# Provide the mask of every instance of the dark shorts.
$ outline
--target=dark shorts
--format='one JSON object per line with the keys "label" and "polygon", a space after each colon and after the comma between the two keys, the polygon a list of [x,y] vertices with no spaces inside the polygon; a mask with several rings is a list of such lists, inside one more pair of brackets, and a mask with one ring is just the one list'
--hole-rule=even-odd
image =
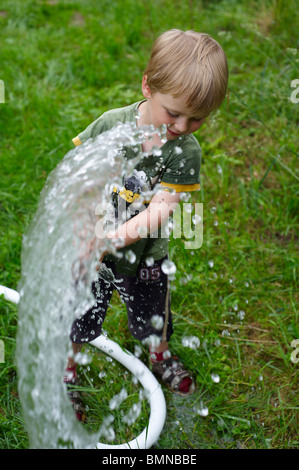
{"label": "dark shorts", "polygon": [[[154,262],[152,266],[148,267],[145,262],[141,262],[138,268],[135,276],[131,277],[118,273],[113,262],[106,261],[105,265],[112,270],[115,278],[115,282],[111,283],[99,277],[97,281],[92,284],[92,291],[95,298],[95,304],[81,317],[75,320],[72,326],[70,338],[75,343],[79,343],[90,342],[101,334],[102,327],[111,298],[114,289],[117,289],[122,299],[126,305],[128,318],[128,326],[131,333],[138,340],[143,341],[151,335],[156,335],[162,340],[169,341],[171,335],[173,331],[172,324],[172,317],[170,309],[170,298],[168,286],[168,276],[162,271],[161,266],[163,262],[166,258]],[[167,308],[167,314],[164,313]]]}

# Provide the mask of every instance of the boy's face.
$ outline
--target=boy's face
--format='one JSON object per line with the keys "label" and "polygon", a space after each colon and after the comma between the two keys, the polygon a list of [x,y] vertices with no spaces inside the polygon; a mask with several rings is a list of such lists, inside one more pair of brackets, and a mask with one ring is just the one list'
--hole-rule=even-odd
{"label": "boy's face", "polygon": [[143,94],[148,101],[146,103],[145,113],[146,124],[152,124],[156,129],[163,124],[167,124],[167,133],[166,135],[168,140],[173,140],[182,135],[193,133],[200,128],[204,121],[203,117],[194,115],[186,104],[184,97],[175,98],[169,94],[163,94],[159,92],[151,93],[146,80],[146,76],[145,76],[142,83],[142,88]]}

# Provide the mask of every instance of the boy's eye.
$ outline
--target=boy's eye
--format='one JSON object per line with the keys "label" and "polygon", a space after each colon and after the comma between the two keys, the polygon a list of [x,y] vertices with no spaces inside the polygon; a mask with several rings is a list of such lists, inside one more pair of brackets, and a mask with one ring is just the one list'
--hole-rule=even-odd
{"label": "boy's eye", "polygon": [[169,115],[169,116],[174,118],[179,116],[179,114],[175,114],[170,112],[171,111],[167,111]]}

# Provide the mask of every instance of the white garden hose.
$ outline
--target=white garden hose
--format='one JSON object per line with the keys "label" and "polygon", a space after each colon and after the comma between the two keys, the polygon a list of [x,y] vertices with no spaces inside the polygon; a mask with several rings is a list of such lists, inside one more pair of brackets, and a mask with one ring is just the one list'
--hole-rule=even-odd
{"label": "white garden hose", "polygon": [[13,302],[14,303],[18,305],[20,296],[18,292],[16,291],[1,285],[0,286],[0,295],[4,295],[4,298],[9,301]]}
{"label": "white garden hose", "polygon": [[[139,381],[145,390],[151,409],[148,425],[137,438],[129,442],[118,445],[108,445],[98,442],[97,449],[148,449],[157,441],[164,426],[166,415],[166,405],[164,395],[160,385],[148,368],[135,356],[124,350],[117,344],[113,341],[102,335],[89,343],[103,352],[107,354],[119,362],[133,374]],[[0,295],[4,295],[5,299],[17,304],[19,303],[20,296],[18,292],[9,288],[0,285]]]}
{"label": "white garden hose", "polygon": [[135,356],[125,351],[117,344],[106,337],[102,335],[89,343],[116,359],[119,362],[136,376],[146,391],[150,405],[151,411],[148,425],[138,437],[130,442],[119,445],[107,445],[98,443],[96,448],[135,449],[148,449],[156,442],[164,426],[166,415],[166,408],[165,399],[159,383],[147,367]]}

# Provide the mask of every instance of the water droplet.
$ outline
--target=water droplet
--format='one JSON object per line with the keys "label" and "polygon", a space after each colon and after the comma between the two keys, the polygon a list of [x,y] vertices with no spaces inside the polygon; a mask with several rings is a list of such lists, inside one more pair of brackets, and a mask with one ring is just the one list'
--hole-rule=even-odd
{"label": "water droplet", "polygon": [[153,146],[152,153],[154,156],[161,156],[162,154],[162,150],[160,148],[154,147]]}
{"label": "water droplet", "polygon": [[154,258],[151,256],[150,256],[146,258],[145,262],[148,267],[153,266],[154,262]]}
{"label": "water droplet", "polygon": [[188,283],[188,279],[186,275],[185,277],[183,276],[182,276],[179,281],[180,285],[186,285]]}
{"label": "water droplet", "polygon": [[126,252],[125,257],[132,265],[136,260],[136,255],[132,250],[128,250],[130,251]]}
{"label": "water droplet", "polygon": [[197,215],[199,214],[195,214],[192,216],[192,220],[194,224],[196,224],[200,223],[202,219],[201,216]]}
{"label": "water droplet", "polygon": [[161,267],[163,272],[168,275],[172,275],[175,274],[176,270],[176,266],[175,263],[170,260],[165,260],[162,264],[162,266]]}
{"label": "water droplet", "polygon": [[154,328],[158,330],[160,330],[162,329],[164,325],[164,321],[162,317],[158,315],[153,315],[151,319],[151,323]]}
{"label": "water droplet", "polygon": [[137,345],[135,345],[134,348],[134,355],[139,358],[140,357],[142,353],[142,349],[141,346]]}
{"label": "water droplet", "polygon": [[223,337],[228,336],[226,337],[230,336],[230,334],[228,330],[226,329],[222,331],[222,336],[225,336]]}
{"label": "water droplet", "polygon": [[79,352],[75,355],[74,359],[77,364],[85,365],[90,363],[92,360],[92,358],[87,354]]}
{"label": "water droplet", "polygon": [[182,344],[184,347],[188,347],[192,349],[197,349],[200,345],[200,341],[198,337],[194,336],[184,336],[182,339]]}
{"label": "water droplet", "polygon": [[186,213],[190,213],[190,215],[193,211],[193,204],[191,203],[186,203],[183,205],[183,209]]}
{"label": "water droplet", "polygon": [[204,417],[208,416],[209,412],[208,407],[203,404],[201,400],[199,407],[196,407],[195,409],[196,413],[203,417]]}
{"label": "water droplet", "polygon": [[183,151],[181,148],[181,147],[176,146],[175,149],[174,148],[176,154],[178,155],[182,153]]}
{"label": "water droplet", "polygon": [[185,202],[189,202],[187,201],[189,200],[191,196],[190,193],[183,192],[181,193],[180,194],[180,200]]}
{"label": "water droplet", "polygon": [[204,406],[206,407],[201,408],[198,412],[198,414],[202,416],[203,417],[209,416],[208,415],[209,412],[208,407]]}
{"label": "water droplet", "polygon": [[245,312],[243,311],[239,311],[237,315],[240,320],[243,320],[245,316]]}
{"label": "water droplet", "polygon": [[220,378],[218,374],[216,373],[212,373],[211,376],[212,381],[216,383],[219,383],[220,382]]}
{"label": "water droplet", "polygon": [[163,354],[163,359],[165,360],[170,358],[171,356],[171,354],[169,350],[168,349],[164,351]]}

